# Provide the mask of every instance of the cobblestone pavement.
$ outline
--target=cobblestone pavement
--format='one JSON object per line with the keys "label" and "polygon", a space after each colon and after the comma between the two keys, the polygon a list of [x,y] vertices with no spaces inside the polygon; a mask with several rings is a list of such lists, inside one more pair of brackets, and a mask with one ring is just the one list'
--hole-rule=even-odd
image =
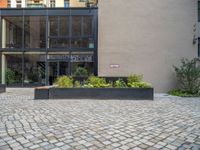
{"label": "cobblestone pavement", "polygon": [[69,149],[74,150],[78,149],[99,150],[125,150],[130,149],[136,150],[145,149],[152,150],[161,149],[165,150],[184,149],[200,150],[200,98],[184,98],[161,96],[155,98],[155,101],[133,101],[105,100],[49,100],[33,101],[33,89],[8,89],[8,93],[0,94],[0,150],[15,149],[13,150],[35,149],[40,150],[45,149],[50,150]]}

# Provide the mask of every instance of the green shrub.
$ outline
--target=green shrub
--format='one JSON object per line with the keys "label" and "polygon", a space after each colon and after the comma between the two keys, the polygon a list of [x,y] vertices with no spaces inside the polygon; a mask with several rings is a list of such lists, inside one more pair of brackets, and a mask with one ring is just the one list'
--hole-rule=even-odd
{"label": "green shrub", "polygon": [[96,76],[92,76],[88,78],[85,85],[84,86],[84,87],[93,88],[99,88],[112,87],[112,86],[109,82],[108,84],[104,78],[94,77]]}
{"label": "green shrub", "polygon": [[79,88],[81,87],[81,85],[80,81],[75,81],[74,86],[74,87]]}
{"label": "green shrub", "polygon": [[123,81],[120,77],[116,82],[115,80],[114,87],[119,88],[126,88],[127,86],[128,85],[124,82],[126,81]]}
{"label": "green shrub", "polygon": [[151,88],[152,87],[151,84],[144,82],[131,82],[133,83],[128,83],[128,86],[134,88]]}
{"label": "green shrub", "polygon": [[6,74],[6,84],[11,84],[15,83],[15,72],[8,68],[7,67]]}
{"label": "green shrub", "polygon": [[74,76],[77,77],[87,77],[88,76],[88,72],[85,68],[81,67],[77,67],[75,73],[74,71]]}
{"label": "green shrub", "polygon": [[187,97],[197,96],[198,95],[193,95],[185,92],[179,89],[174,89],[170,91],[169,94],[174,96]]}
{"label": "green shrub", "polygon": [[56,86],[57,84],[59,88],[69,88],[73,87],[73,79],[71,77],[65,76],[60,76],[62,77],[58,77],[56,81]]}
{"label": "green shrub", "polygon": [[178,81],[179,85],[179,89],[184,92],[190,94],[195,95],[199,93],[200,89],[200,66],[197,59],[188,60],[183,58],[181,61],[181,65],[180,67],[174,66],[174,67]]}
{"label": "green shrub", "polygon": [[128,76],[127,81],[127,83],[140,82],[144,81],[143,80],[143,75],[131,74],[133,75]]}

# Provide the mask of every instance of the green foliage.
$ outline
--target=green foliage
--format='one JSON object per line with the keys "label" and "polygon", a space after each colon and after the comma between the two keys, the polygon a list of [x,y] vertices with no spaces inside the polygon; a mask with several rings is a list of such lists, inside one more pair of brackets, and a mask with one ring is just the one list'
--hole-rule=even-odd
{"label": "green foliage", "polygon": [[87,77],[88,76],[88,72],[85,68],[81,67],[77,67],[75,72],[74,75],[76,77]]}
{"label": "green foliage", "polygon": [[38,80],[38,73],[36,71],[28,74],[28,78],[30,81],[31,82],[37,82]]}
{"label": "green foliage", "polygon": [[65,76],[60,76],[62,77],[58,77],[56,81],[56,86],[57,84],[59,88],[69,88],[73,87],[73,79],[71,77]]}
{"label": "green foliage", "polygon": [[116,82],[115,80],[114,87],[119,88],[126,88],[127,86],[128,85],[124,82],[126,81],[123,81],[120,77]]}
{"label": "green foliage", "polygon": [[[134,82],[126,84],[126,82],[120,78],[116,81],[115,80],[114,84],[111,82],[107,82],[105,78],[98,77],[94,76],[91,76],[86,80],[84,85],[80,85],[82,84],[78,81],[75,81],[74,83],[74,87],[81,88],[79,87],[90,88],[108,88],[112,87],[121,88],[125,88],[129,87],[136,88],[149,88],[152,86],[148,83],[144,82],[141,81],[142,80],[141,75],[133,75],[129,81],[138,81],[140,82]],[[56,83],[57,86],[61,88],[69,88],[73,87],[73,79],[70,77],[64,76],[60,76],[62,77],[57,78]]]}
{"label": "green foliage", "polygon": [[12,69],[7,68],[6,73],[6,82],[7,84],[11,84],[15,83],[15,75],[14,71],[10,70]]}
{"label": "green foliage", "polygon": [[197,95],[190,94],[179,89],[174,89],[170,91],[169,94],[175,96],[186,97],[188,97],[199,96]]}
{"label": "green foliage", "polygon": [[128,86],[134,88],[151,88],[152,87],[151,84],[144,82],[131,82],[133,83],[128,83]]}
{"label": "green foliage", "polygon": [[88,78],[85,85],[84,86],[84,87],[93,88],[101,88],[112,87],[112,86],[109,82],[108,84],[104,78],[94,77],[96,76],[92,76]]}
{"label": "green foliage", "polygon": [[132,84],[130,83],[137,82],[142,82],[143,80],[143,75],[131,74],[133,75],[130,75],[127,79],[127,83]]}
{"label": "green foliage", "polygon": [[151,88],[152,87],[150,83],[144,82],[143,81],[143,75],[132,74],[134,75],[130,75],[127,80],[127,84],[129,87],[136,88]]}
{"label": "green foliage", "polygon": [[200,66],[197,59],[188,60],[183,58],[181,61],[181,65],[180,67],[174,66],[174,67],[178,81],[179,85],[179,89],[185,93],[191,94],[194,95],[198,94],[200,90]]}
{"label": "green foliage", "polygon": [[81,85],[80,81],[75,81],[74,86],[74,87],[79,88],[81,87]]}

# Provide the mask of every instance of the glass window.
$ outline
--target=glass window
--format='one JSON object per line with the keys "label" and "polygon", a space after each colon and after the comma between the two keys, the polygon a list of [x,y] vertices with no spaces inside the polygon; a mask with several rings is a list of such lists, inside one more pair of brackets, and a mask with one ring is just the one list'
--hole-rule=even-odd
{"label": "glass window", "polygon": [[69,46],[69,39],[67,38],[51,38],[50,41],[50,48],[68,48]]}
{"label": "glass window", "polygon": [[59,24],[60,28],[59,26],[60,31],[60,35],[62,36],[66,36],[69,35],[69,18],[67,16],[63,16],[61,17],[60,18],[60,23]]}
{"label": "glass window", "polygon": [[71,42],[71,47],[74,48],[81,48],[82,44],[82,40],[80,39],[72,39]]}
{"label": "glass window", "polygon": [[58,17],[52,16],[49,17],[49,22],[50,34],[48,35],[53,36],[57,36],[58,34]]}
{"label": "glass window", "polygon": [[72,19],[72,36],[81,36],[81,17],[79,16],[73,16]]}
{"label": "glass window", "polygon": [[200,22],[200,1],[198,1],[198,22]]}
{"label": "glass window", "polygon": [[83,17],[83,34],[86,36],[92,36],[92,20],[93,20],[91,16],[85,16],[87,17]]}
{"label": "glass window", "polygon": [[93,55],[94,54],[82,54],[78,53],[80,54],[72,54],[71,57],[72,71],[72,75],[75,75],[77,71],[78,68],[85,68],[87,70],[88,74],[89,75],[93,75],[94,71]]}
{"label": "glass window", "polygon": [[200,38],[198,38],[198,57],[200,57]]}
{"label": "glass window", "polygon": [[10,8],[11,6],[11,0],[8,0],[7,3],[7,7]]}
{"label": "glass window", "polygon": [[45,17],[43,16],[31,16],[29,17],[25,17],[25,23],[24,21],[25,27],[24,31],[25,37],[25,48],[45,48],[46,46],[46,24]]}
{"label": "glass window", "polygon": [[93,38],[74,38],[76,39],[72,39],[71,42],[71,47],[74,48],[86,48],[93,49],[94,47],[94,42]]}
{"label": "glass window", "polygon": [[89,38],[88,40],[88,38],[84,38],[82,41],[82,48],[86,48],[93,49],[94,47],[94,42],[93,38]]}
{"label": "glass window", "polygon": [[21,0],[17,0],[16,2],[16,6],[17,8],[21,8]]}
{"label": "glass window", "polygon": [[24,84],[29,84],[44,85],[45,83],[45,55],[31,54],[25,54],[24,57]]}
{"label": "glass window", "polygon": [[24,55],[16,54],[9,54],[7,55],[6,56],[6,84],[9,85],[15,85],[15,84],[17,85],[22,84],[22,56]]}
{"label": "glass window", "polygon": [[64,7],[67,8],[69,7],[69,0],[64,0]]}
{"label": "glass window", "polygon": [[22,38],[23,22],[22,24],[23,20],[22,17],[3,17],[2,22],[2,35],[5,35],[3,36],[2,37],[2,47],[5,48],[21,48],[22,46]]}
{"label": "glass window", "polygon": [[55,4],[55,0],[50,0],[50,7],[55,7],[56,5]]}
{"label": "glass window", "polygon": [[93,62],[75,62],[73,63],[72,64],[72,76],[76,75],[78,73],[76,73],[78,69],[79,68],[83,68],[87,70],[88,77],[89,76],[94,74],[94,71]]}
{"label": "glass window", "polygon": [[50,17],[49,18],[50,34],[48,35],[53,36],[68,36],[69,34],[69,17],[65,16],[58,17],[56,16],[52,16]]}

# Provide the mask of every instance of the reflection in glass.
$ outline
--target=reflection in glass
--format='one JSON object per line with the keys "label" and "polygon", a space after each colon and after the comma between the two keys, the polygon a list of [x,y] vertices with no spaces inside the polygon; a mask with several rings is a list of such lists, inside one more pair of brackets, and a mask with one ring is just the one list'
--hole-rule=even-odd
{"label": "reflection in glass", "polygon": [[92,17],[90,16],[86,16],[84,17],[83,18],[83,32],[84,36],[92,36]]}
{"label": "reflection in glass", "polygon": [[50,48],[68,48],[69,46],[69,39],[67,38],[51,38],[50,41]]}
{"label": "reflection in glass", "polygon": [[67,16],[61,16],[60,19],[60,23],[59,26],[60,24],[59,30],[60,28],[60,34],[61,36],[65,36],[69,35],[69,20]]}
{"label": "reflection in glass", "polygon": [[82,40],[80,39],[72,39],[71,42],[71,47],[74,48],[81,48],[82,42]]}
{"label": "reflection in glass", "polygon": [[22,84],[22,55],[18,54],[9,54],[7,55],[6,56],[6,65],[7,63],[6,68],[6,84],[9,85],[18,84]]}
{"label": "reflection in glass", "polygon": [[73,62],[72,65],[72,76],[74,76],[77,69],[78,68],[85,68],[87,70],[88,74],[89,75],[93,75],[94,71],[93,62]]}
{"label": "reflection in glass", "polygon": [[48,69],[49,73],[48,71],[49,79],[49,84],[52,85],[53,85],[53,84],[57,78],[58,76],[58,62],[49,62]]}
{"label": "reflection in glass", "polygon": [[45,55],[28,54],[25,54],[24,57],[24,83],[27,84],[31,84],[44,85],[45,83]]}
{"label": "reflection in glass", "polygon": [[25,17],[25,27],[24,31],[25,37],[25,48],[45,48],[46,46],[46,25],[45,18],[44,16],[40,16],[34,17],[36,16],[33,16],[29,17]]}
{"label": "reflection in glass", "polygon": [[49,19],[50,32],[50,36],[68,36],[69,34],[69,17],[67,16],[50,16]]}
{"label": "reflection in glass", "polygon": [[49,19],[49,24],[50,32],[50,36],[57,36],[58,34],[58,17],[52,16],[50,16]]}
{"label": "reflection in glass", "polygon": [[2,22],[3,22],[2,25],[2,29],[3,35],[4,35],[6,36],[2,37],[2,42],[3,40],[2,47],[5,48],[21,48],[22,46],[22,32],[23,26],[22,21],[23,21],[22,17],[3,17]]}
{"label": "reflection in glass", "polygon": [[79,16],[73,16],[72,19],[72,36],[80,36],[81,34],[81,17]]}
{"label": "reflection in glass", "polygon": [[94,42],[93,38],[81,38],[83,39],[79,38],[74,38],[76,39],[72,39],[71,42],[71,47],[74,48],[86,48],[93,49],[94,47]]}

